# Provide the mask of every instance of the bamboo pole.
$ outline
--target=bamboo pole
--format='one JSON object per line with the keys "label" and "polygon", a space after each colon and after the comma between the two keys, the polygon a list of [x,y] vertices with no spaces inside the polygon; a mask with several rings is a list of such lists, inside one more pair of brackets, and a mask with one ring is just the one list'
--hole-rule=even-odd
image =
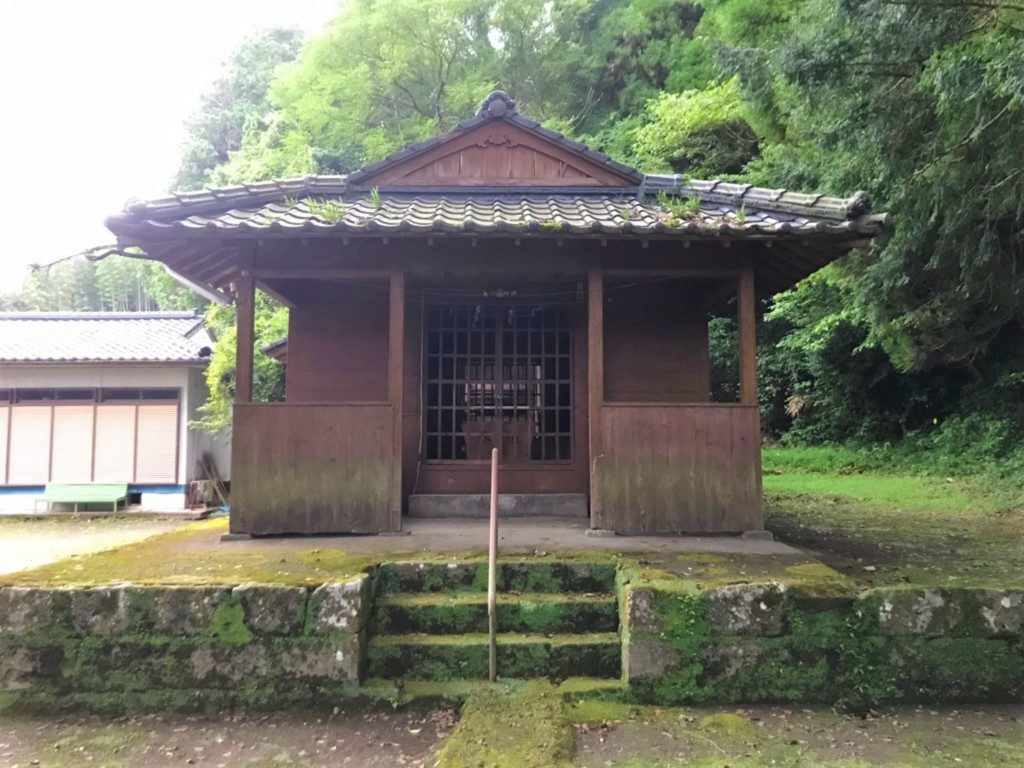
{"label": "bamboo pole", "polygon": [[498,480],[498,449],[493,447],[491,457],[490,519],[488,574],[488,614],[489,636],[489,681],[494,682],[497,676],[497,648],[496,644],[497,626],[496,604],[497,552],[497,526],[498,498],[497,494]]}

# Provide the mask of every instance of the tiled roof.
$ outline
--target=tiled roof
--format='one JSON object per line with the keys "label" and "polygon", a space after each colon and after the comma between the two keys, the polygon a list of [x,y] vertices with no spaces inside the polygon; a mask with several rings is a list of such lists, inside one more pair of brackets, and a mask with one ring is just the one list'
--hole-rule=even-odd
{"label": "tiled roof", "polygon": [[203,362],[208,360],[213,343],[203,324],[203,315],[191,312],[0,312],[0,362]]}
{"label": "tiled roof", "polygon": [[[222,235],[264,235],[276,233],[515,235],[566,233],[570,235],[759,238],[822,236],[843,239],[877,235],[884,226],[885,215],[871,215],[866,194],[840,198],[717,181],[687,181],[676,175],[646,175],[517,113],[514,101],[497,90],[484,100],[477,115],[448,133],[409,147],[348,176],[310,176],[209,189],[128,204],[122,213],[109,217],[106,224],[114,233],[132,243],[180,233]],[[621,186],[451,186],[447,187],[383,185],[373,201],[368,187],[385,172],[491,121],[510,123],[544,141],[611,172]],[[699,210],[682,209],[679,199],[699,199]],[[677,199],[675,204],[658,202],[664,196]]]}
{"label": "tiled roof", "polygon": [[[407,190],[383,193],[378,207],[367,192],[351,189],[343,176],[315,176],[190,193],[129,206],[127,213],[110,222],[115,232],[143,229],[152,234],[195,231],[238,234],[311,231],[344,234],[546,234],[566,234],[760,237],[786,235],[875,235],[883,228],[884,216],[870,214],[866,197],[836,198],[716,181],[684,181],[676,176],[648,176],[637,189],[522,190],[518,189],[459,191]],[[700,197],[699,211],[674,213],[659,202],[659,194],[678,199]]]}

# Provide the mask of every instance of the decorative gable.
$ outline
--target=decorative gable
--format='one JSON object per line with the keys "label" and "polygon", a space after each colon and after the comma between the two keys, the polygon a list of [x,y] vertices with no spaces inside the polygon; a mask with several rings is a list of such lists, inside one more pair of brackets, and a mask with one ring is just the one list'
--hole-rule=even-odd
{"label": "decorative gable", "polygon": [[350,177],[350,181],[361,186],[400,187],[522,187],[529,186],[552,187],[618,187],[636,185],[639,176],[637,172],[518,115],[512,101],[503,92],[494,92],[485,100],[477,117],[448,134],[398,154],[376,165],[368,167]]}

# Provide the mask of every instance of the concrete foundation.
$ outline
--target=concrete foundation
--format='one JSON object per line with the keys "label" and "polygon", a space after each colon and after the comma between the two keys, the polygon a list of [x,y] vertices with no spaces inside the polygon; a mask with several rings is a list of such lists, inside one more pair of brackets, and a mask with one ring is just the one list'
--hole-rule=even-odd
{"label": "concrete foundation", "polygon": [[[587,496],[583,494],[498,494],[499,517],[565,517],[586,518],[588,514]],[[488,518],[490,499],[489,494],[433,494],[411,496],[409,502],[409,518]]]}

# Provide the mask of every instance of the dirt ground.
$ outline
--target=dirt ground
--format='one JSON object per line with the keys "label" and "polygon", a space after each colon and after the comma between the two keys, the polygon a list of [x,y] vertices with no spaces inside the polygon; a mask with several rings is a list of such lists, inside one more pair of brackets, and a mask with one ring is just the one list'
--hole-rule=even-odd
{"label": "dirt ground", "polygon": [[842,715],[826,710],[776,706],[729,710],[644,708],[632,711],[624,719],[594,720],[578,727],[578,747],[575,765],[585,768],[666,768],[670,766],[713,768],[939,768],[961,766],[976,768],[1024,765],[1024,707],[1016,706],[932,710],[913,707],[865,717]]}
{"label": "dirt ground", "polygon": [[139,520],[120,517],[102,518],[74,517],[46,517],[36,519],[14,518],[0,518],[0,574],[13,572],[50,563],[71,556],[91,553],[142,540],[154,535],[174,530],[187,523],[182,520]]}
{"label": "dirt ground", "polygon": [[[772,706],[736,709],[631,707],[594,702],[570,711],[577,722],[578,746],[574,765],[583,768],[859,768],[989,768],[1024,765],[1024,705],[954,709],[907,708],[865,717],[838,714],[828,710]],[[438,746],[454,725],[456,714],[450,709],[440,707],[399,710],[342,710],[335,713],[238,714],[221,716],[150,715],[116,719],[93,717],[0,717],[0,768],[92,766],[96,768],[320,768],[328,766],[429,766]]]}
{"label": "dirt ground", "polygon": [[319,768],[323,766],[347,766],[373,768],[388,766],[423,766],[455,722],[452,710],[438,709],[426,711],[340,711],[336,714],[293,713],[266,715],[231,715],[222,717],[144,716],[114,720],[99,718],[0,718],[0,765],[4,768],[81,768],[184,768],[191,766],[214,768]]}

